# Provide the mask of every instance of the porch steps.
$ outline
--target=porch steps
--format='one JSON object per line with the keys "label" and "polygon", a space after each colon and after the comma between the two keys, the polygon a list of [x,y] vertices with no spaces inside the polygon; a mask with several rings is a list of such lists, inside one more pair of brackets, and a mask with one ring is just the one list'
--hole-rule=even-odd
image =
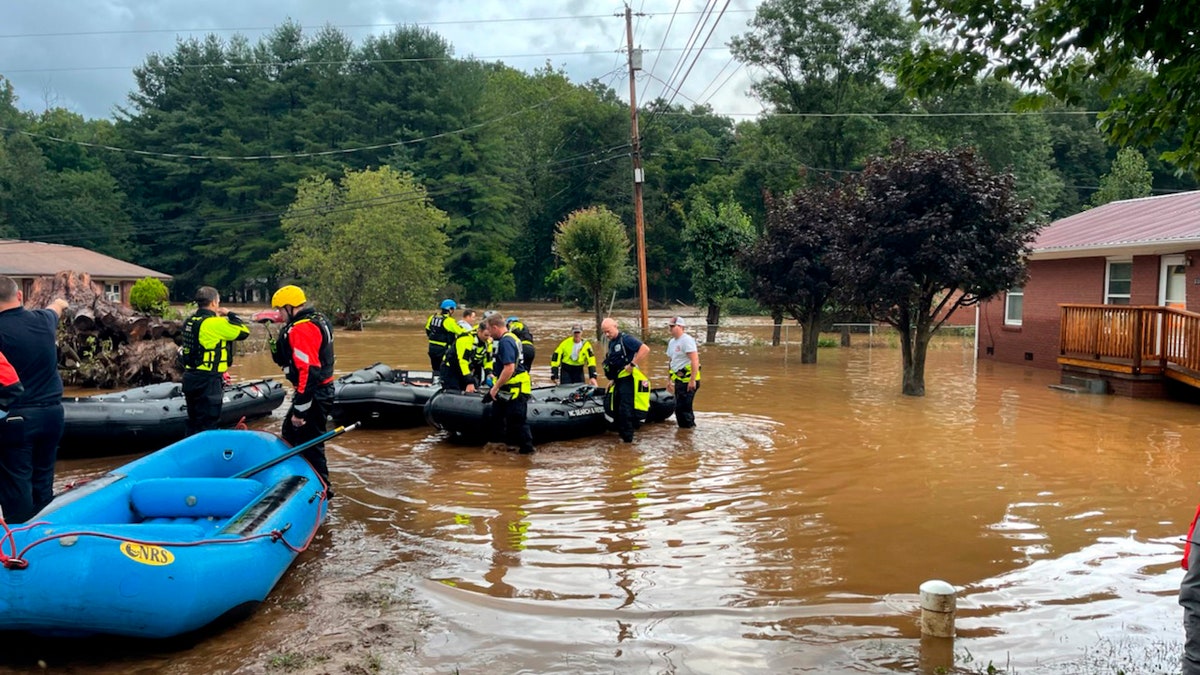
{"label": "porch steps", "polygon": [[1049,385],[1052,389],[1074,393],[1097,394],[1105,394],[1109,393],[1108,383],[1104,379],[1098,378],[1083,377],[1075,375],[1068,375],[1064,374],[1061,378],[1061,384]]}

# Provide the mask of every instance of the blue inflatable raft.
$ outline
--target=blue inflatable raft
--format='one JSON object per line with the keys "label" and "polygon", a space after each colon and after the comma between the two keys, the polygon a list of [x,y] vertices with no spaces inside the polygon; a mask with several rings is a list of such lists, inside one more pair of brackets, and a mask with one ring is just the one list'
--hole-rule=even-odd
{"label": "blue inflatable raft", "polygon": [[[117,469],[60,496],[25,525],[12,525],[0,545],[0,630],[24,630],[51,636],[121,635],[151,638],[169,637],[193,631],[222,618],[241,616],[263,601],[299,553],[307,547],[326,516],[326,488],[308,463],[280,438],[264,432],[221,430],[197,434]],[[345,430],[338,428],[317,440],[325,440]]]}

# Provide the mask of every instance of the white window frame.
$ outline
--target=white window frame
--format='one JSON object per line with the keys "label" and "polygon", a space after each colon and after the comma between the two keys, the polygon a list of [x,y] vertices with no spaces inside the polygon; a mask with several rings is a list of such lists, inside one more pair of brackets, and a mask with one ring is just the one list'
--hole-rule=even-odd
{"label": "white window frame", "polygon": [[[1024,290],[1023,286],[1016,286],[1008,290],[1005,295],[1005,301],[1004,324],[1008,326],[1021,326],[1023,318],[1023,306]],[[1011,301],[1015,298],[1020,298],[1020,303],[1016,319],[1011,316],[1013,307]]]}
{"label": "white window frame", "polygon": [[104,282],[104,293],[106,299],[112,302],[121,303],[121,285],[119,281],[117,282]]}
{"label": "white window frame", "polygon": [[[1127,305],[1131,304],[1131,300],[1133,269],[1133,262],[1131,258],[1109,258],[1106,262],[1103,300],[1106,305],[1110,304]],[[1126,294],[1111,294],[1112,270],[1113,264],[1125,264],[1129,265],[1129,271],[1130,292]],[[1125,303],[1116,303],[1112,301],[1114,298],[1120,299],[1124,299]]]}

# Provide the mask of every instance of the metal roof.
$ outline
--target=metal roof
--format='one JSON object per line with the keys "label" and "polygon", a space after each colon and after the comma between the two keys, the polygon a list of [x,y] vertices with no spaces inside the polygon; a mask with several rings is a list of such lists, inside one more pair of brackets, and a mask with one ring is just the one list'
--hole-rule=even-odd
{"label": "metal roof", "polygon": [[86,272],[96,279],[137,279],[148,277],[170,280],[171,276],[160,272],[79,247],[22,240],[0,239],[0,273],[12,277],[52,276],[60,271],[68,270]]}
{"label": "metal roof", "polygon": [[1033,245],[1033,258],[1075,257],[1084,255],[1095,256],[1120,251],[1141,251],[1152,252],[1181,251],[1189,245],[1200,244],[1200,191],[1187,192],[1112,202],[1053,222],[1040,232]]}

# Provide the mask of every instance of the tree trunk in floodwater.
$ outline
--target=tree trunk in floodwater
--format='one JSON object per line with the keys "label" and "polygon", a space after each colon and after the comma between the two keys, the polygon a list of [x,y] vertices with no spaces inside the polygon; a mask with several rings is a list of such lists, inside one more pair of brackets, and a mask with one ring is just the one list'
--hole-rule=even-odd
{"label": "tree trunk in floodwater", "polygon": [[773,331],[772,332],[772,346],[779,346],[781,342],[782,324],[784,316],[783,312],[780,310],[772,310]]}
{"label": "tree trunk in floodwater", "polygon": [[913,327],[911,323],[900,331],[901,348],[903,356],[903,377],[902,394],[912,396],[925,396],[925,367],[928,348],[932,334],[929,325],[929,321],[920,316]]}
{"label": "tree trunk in floodwater", "polygon": [[714,302],[710,301],[708,307],[706,323],[706,343],[710,344],[715,343],[719,323],[720,311],[719,305]]}
{"label": "tree trunk in floodwater", "polygon": [[802,323],[801,364],[816,364],[818,359],[819,331],[821,314],[818,312],[808,314]]}
{"label": "tree trunk in floodwater", "polygon": [[595,325],[595,340],[600,341],[602,337],[601,326],[603,318],[603,311],[602,300],[598,289],[592,293]]}

